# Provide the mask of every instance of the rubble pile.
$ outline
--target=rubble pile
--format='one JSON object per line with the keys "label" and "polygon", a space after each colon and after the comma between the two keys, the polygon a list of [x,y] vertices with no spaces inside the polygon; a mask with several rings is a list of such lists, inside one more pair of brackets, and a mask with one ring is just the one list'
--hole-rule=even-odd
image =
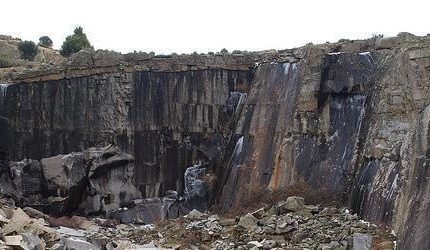
{"label": "rubble pile", "polygon": [[85,250],[96,249],[118,250],[133,249],[340,249],[393,249],[395,245],[394,236],[367,222],[360,220],[357,215],[353,215],[346,209],[305,205],[301,197],[290,197],[286,200],[270,207],[266,207],[236,218],[224,218],[214,214],[202,213],[194,209],[186,216],[156,224],[121,224],[117,221],[101,218],[86,218],[78,216],[53,218],[31,208],[16,208],[1,201],[0,212],[1,239],[0,244],[0,249],[35,249],[39,250],[48,249],[81,249]]}
{"label": "rubble pile", "polygon": [[184,217],[159,224],[152,229],[148,228],[129,231],[128,235],[124,235],[126,239],[137,244],[147,244],[152,243],[164,248],[195,249],[391,249],[395,248],[394,236],[378,227],[360,219],[357,215],[353,215],[346,209],[305,205],[301,197],[290,197],[286,200],[270,207],[262,208],[254,212],[235,218],[223,218],[217,215],[210,215],[194,210]]}

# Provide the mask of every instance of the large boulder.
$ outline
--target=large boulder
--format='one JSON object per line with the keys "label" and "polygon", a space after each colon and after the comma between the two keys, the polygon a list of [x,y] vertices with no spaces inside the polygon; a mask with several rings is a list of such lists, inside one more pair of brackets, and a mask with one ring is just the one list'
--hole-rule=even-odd
{"label": "large boulder", "polygon": [[140,198],[140,193],[132,183],[133,167],[131,164],[134,160],[133,156],[123,152],[117,147],[109,144],[108,146],[99,148],[91,148],[84,151],[42,159],[43,170],[48,183],[49,191],[55,192],[57,196],[65,198],[64,205],[56,207],[59,211],[52,211],[61,214],[79,209],[85,213],[101,212],[107,205],[111,208],[119,208],[122,204],[135,199]]}
{"label": "large boulder", "polygon": [[117,209],[107,210],[107,217],[118,220],[122,223],[139,223],[150,224],[159,222],[168,219],[173,219],[185,214],[188,210],[182,206],[184,205],[182,198],[177,194],[168,193],[165,197],[158,198],[158,197],[153,198],[139,199],[135,200],[127,205],[126,207],[119,208]]}
{"label": "large boulder", "polygon": [[117,146],[109,145],[108,146],[90,148],[82,152],[75,152],[65,155],[59,155],[43,159],[39,161],[26,159],[22,161],[0,165],[0,193],[12,198],[16,201],[18,205],[40,208],[46,213],[61,216],[78,210],[86,214],[102,212],[106,209],[117,209],[129,203],[133,200],[141,198],[141,194],[134,185],[132,179],[134,169],[131,163],[135,160],[131,155],[124,153]]}
{"label": "large boulder", "polygon": [[205,211],[209,206],[210,201],[212,197],[212,193],[210,179],[210,175],[207,174],[207,166],[202,163],[203,162],[199,162],[191,167],[187,168],[184,174],[185,190],[184,189],[185,206],[189,208],[189,210],[196,209],[201,211]]}

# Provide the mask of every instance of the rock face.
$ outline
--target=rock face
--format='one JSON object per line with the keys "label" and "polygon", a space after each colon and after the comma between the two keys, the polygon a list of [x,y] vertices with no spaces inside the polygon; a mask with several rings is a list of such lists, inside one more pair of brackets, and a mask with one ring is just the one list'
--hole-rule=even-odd
{"label": "rock face", "polygon": [[[114,73],[33,84],[15,84],[8,86],[0,120],[1,133],[7,135],[0,143],[12,160],[26,158],[38,159],[64,153],[80,151],[92,146],[112,142],[135,157],[134,178],[143,197],[162,196],[166,190],[184,190],[183,174],[186,168],[198,161],[207,162],[215,162],[223,157],[223,147],[229,131],[232,116],[225,107],[231,92],[240,88],[246,90],[249,86],[251,73],[247,71],[234,71],[215,69],[172,73],[156,72]],[[34,106],[41,108],[35,112]]]}
{"label": "rock face", "polygon": [[[398,37],[373,40],[342,42],[333,44],[311,45],[293,50],[235,55],[192,55],[160,58],[145,54],[127,54],[83,51],[77,54],[66,66],[2,77],[12,85],[1,85],[0,100],[0,145],[3,155],[2,167],[8,160],[19,161],[24,158],[39,160],[55,155],[81,151],[92,146],[113,143],[134,157],[132,178],[141,198],[161,197],[171,190],[200,199],[204,204],[214,194],[225,210],[240,203],[242,197],[250,196],[258,189],[280,190],[302,182],[314,189],[340,197],[356,212],[375,223],[389,226],[398,234],[398,248],[430,249],[428,213],[430,206],[427,176],[429,105],[430,38],[401,33]],[[105,172],[85,167],[85,156],[71,156],[72,165],[65,163],[74,174],[65,187],[56,175],[57,168],[51,168],[53,183],[40,183],[30,178],[60,158],[42,161],[41,165],[16,164],[15,169],[25,172],[19,178],[35,185],[23,189],[25,194],[31,194],[34,188],[55,188],[67,196],[79,191],[83,180],[91,181],[91,190],[103,190],[104,183],[91,180]],[[97,208],[96,200],[107,201],[107,197],[90,196],[88,203]],[[114,170],[106,181],[130,175]],[[204,168],[188,169],[200,162]],[[15,186],[22,180],[14,179]],[[123,195],[113,192],[114,197]],[[146,205],[135,205],[146,209]],[[209,190],[209,196],[202,195]]]}

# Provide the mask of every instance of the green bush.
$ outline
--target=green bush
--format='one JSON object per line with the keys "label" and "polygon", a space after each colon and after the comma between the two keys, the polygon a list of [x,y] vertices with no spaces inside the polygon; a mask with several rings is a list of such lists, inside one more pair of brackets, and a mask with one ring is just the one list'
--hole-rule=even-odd
{"label": "green bush", "polygon": [[20,49],[21,54],[21,58],[24,59],[29,60],[33,60],[36,55],[38,51],[37,45],[32,41],[22,41],[18,46],[19,51]]}
{"label": "green bush", "polygon": [[74,34],[66,37],[66,39],[63,43],[60,53],[64,56],[68,56],[73,53],[76,53],[83,49],[88,48],[92,48],[92,47],[85,33],[83,33],[83,29],[82,27],[78,27],[74,29]]}
{"label": "green bush", "polygon": [[45,36],[43,36],[39,38],[39,44],[37,45],[47,48],[51,48],[53,45],[53,41],[49,38],[51,37]]}

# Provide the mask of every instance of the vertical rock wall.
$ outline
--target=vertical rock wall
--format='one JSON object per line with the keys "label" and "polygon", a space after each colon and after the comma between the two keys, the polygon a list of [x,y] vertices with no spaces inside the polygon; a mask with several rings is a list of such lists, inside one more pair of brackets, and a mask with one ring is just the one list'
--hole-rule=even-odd
{"label": "vertical rock wall", "polygon": [[212,70],[202,70],[171,73],[161,72],[146,72],[136,73],[135,78],[136,83],[133,110],[131,114],[134,132],[131,149],[136,159],[136,180],[144,197],[149,197],[164,193],[167,190],[184,190],[183,179],[186,168],[192,166],[195,161],[210,162],[212,169],[224,157],[223,149],[231,133],[230,125],[233,113],[228,110],[228,100],[235,90],[249,89],[251,73],[244,71]]}
{"label": "vertical rock wall", "polygon": [[14,84],[2,89],[1,101],[5,103],[0,107],[0,132],[2,136],[0,144],[11,160],[27,158],[38,159],[64,153],[81,151],[92,146],[114,143],[135,157],[135,183],[144,197],[160,196],[170,189],[183,191],[183,178],[185,169],[193,165],[194,161],[200,160],[210,162],[213,168],[223,156],[223,148],[230,135],[230,124],[233,113],[228,111],[227,103],[231,92],[248,88],[252,71],[241,71],[208,69],[191,71],[171,72],[108,73],[55,81],[39,82],[32,84]]}

